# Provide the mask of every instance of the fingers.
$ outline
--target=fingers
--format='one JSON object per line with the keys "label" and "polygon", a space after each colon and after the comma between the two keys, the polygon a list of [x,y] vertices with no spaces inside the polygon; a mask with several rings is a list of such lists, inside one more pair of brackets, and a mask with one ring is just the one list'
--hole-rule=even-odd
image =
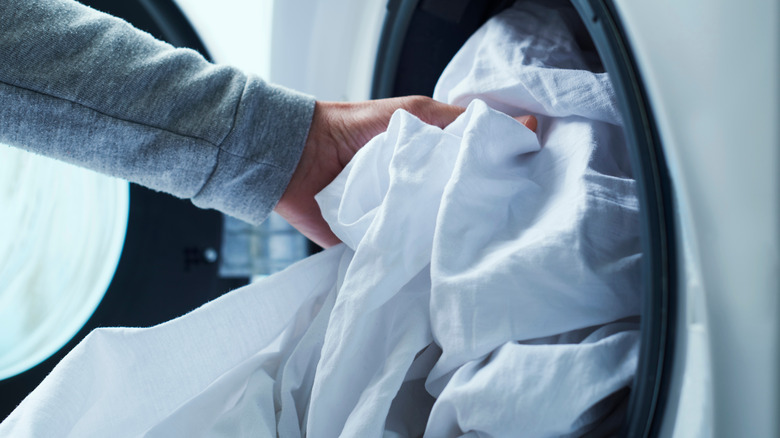
{"label": "fingers", "polygon": [[465,108],[436,101],[430,98],[422,96],[410,96],[410,97],[401,98],[406,100],[401,107],[419,118],[425,123],[443,128],[452,122],[465,111]]}
{"label": "fingers", "polygon": [[[443,128],[452,122],[466,110],[464,108],[439,102],[427,97],[421,96],[409,96],[404,98],[385,99],[384,102],[390,104],[395,108],[402,108],[421,119],[423,122]],[[524,115],[524,116],[513,117],[533,132],[537,132],[538,121],[534,115]]]}
{"label": "fingers", "polygon": [[[423,122],[443,128],[452,122],[465,111],[465,108],[453,105],[445,104],[423,96],[411,96],[407,97],[383,100],[395,108],[402,108],[421,119]],[[538,121],[534,115],[524,115],[524,116],[513,117],[533,132],[537,132]]]}
{"label": "fingers", "polygon": [[518,121],[524,125],[533,132],[537,132],[538,123],[537,118],[532,115],[526,115],[522,116],[514,117],[514,119]]}

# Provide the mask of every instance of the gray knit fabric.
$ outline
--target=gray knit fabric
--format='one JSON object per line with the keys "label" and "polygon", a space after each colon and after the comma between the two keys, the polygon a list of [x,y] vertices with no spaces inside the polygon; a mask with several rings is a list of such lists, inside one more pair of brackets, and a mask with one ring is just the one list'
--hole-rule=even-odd
{"label": "gray knit fabric", "polygon": [[175,49],[122,21],[69,0],[1,0],[0,5],[0,142],[63,160],[192,200],[198,206],[216,209],[256,224],[266,217],[283,193],[301,154],[313,113],[314,99],[273,85],[230,67],[210,64],[193,50]]}

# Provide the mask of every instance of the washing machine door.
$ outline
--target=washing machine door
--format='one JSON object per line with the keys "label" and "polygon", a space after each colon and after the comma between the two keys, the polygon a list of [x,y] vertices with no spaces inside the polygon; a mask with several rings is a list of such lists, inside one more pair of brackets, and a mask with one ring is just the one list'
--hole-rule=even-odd
{"label": "washing machine door", "polygon": [[[69,318],[59,318],[48,324],[56,335],[47,340],[46,349],[29,349],[30,354],[18,358],[3,369],[9,371],[0,377],[0,418],[5,418],[43,379],[68,351],[94,328],[110,326],[141,327],[155,325],[179,316],[228,291],[246,284],[247,278],[223,278],[218,274],[223,225],[223,214],[196,208],[190,202],[124,182],[109,179],[65,166],[65,170],[46,174],[67,178],[66,172],[78,173],[78,179],[64,185],[62,179],[55,181],[65,192],[56,202],[79,201],[79,205],[67,205],[59,210],[54,203],[37,205],[20,201],[19,206],[28,222],[17,240],[51,258],[60,250],[66,253],[62,263],[37,263],[35,278],[55,278],[77,288],[89,286],[83,303],[73,309],[71,299],[62,313]],[[175,45],[189,47],[208,55],[201,41],[175,4],[170,1],[136,1],[84,0],[83,3],[123,18],[140,28]],[[89,228],[81,234],[57,228],[63,218],[50,217],[52,211],[61,211],[73,215],[73,224]],[[7,272],[13,261],[23,259],[23,253],[7,252],[2,255],[11,261],[3,266],[3,279],[15,272]],[[94,249],[89,244],[69,241],[86,236],[103,243]],[[90,263],[103,266],[89,271],[85,278],[85,267]],[[55,224],[47,227],[33,227],[36,222]],[[24,310],[19,307],[6,309],[12,313]],[[82,216],[87,212],[94,212],[89,218]],[[17,181],[11,181],[10,187],[16,187]],[[79,189],[79,195],[67,191]],[[3,180],[12,176],[4,172]],[[57,162],[48,166],[64,166]]]}

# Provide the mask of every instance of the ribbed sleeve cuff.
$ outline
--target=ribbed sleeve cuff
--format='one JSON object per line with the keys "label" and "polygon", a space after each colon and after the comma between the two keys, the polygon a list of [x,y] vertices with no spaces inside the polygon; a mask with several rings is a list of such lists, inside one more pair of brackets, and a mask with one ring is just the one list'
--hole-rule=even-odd
{"label": "ribbed sleeve cuff", "polygon": [[284,192],[299,161],[310,128],[315,102],[312,97],[277,86],[270,85],[255,77],[250,77],[236,110],[234,126],[221,144],[213,171],[197,195],[191,199],[194,204],[203,208],[212,208],[251,223],[260,223],[269,215]]}

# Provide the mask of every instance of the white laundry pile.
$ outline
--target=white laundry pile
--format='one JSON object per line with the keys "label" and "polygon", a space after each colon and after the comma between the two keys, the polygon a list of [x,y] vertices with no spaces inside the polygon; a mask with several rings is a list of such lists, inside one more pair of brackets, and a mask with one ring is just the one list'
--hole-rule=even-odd
{"label": "white laundry pile", "polygon": [[[533,4],[511,9],[493,19],[469,40],[441,77],[435,96],[469,109],[445,130],[427,125],[405,112],[396,112],[387,131],[362,149],[339,177],[317,197],[325,216],[343,243],[277,274],[231,293],[173,321],[147,329],[97,329],[76,347],[1,426],[0,436],[280,436],[284,437],[381,436],[556,436],[591,431],[614,407],[614,395],[632,382],[638,347],[639,271],[638,209],[613,93],[606,74],[591,73],[560,13]],[[535,113],[540,122],[537,136],[503,112],[512,115]]]}

